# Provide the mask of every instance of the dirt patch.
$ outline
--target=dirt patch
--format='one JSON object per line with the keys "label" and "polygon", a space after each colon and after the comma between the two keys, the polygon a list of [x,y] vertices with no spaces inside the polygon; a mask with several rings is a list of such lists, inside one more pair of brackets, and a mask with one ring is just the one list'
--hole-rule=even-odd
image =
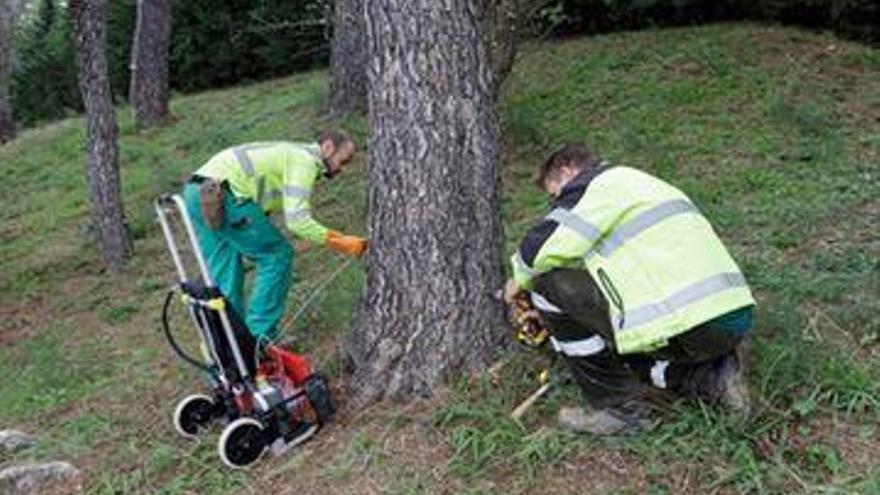
{"label": "dirt patch", "polygon": [[696,61],[690,60],[687,60],[668,64],[665,68],[665,77],[673,80],[694,79],[704,79],[708,74],[707,70],[703,65]]}
{"label": "dirt patch", "polygon": [[598,451],[583,452],[562,460],[558,465],[550,466],[543,470],[531,488],[523,493],[531,495],[550,493],[567,494],[598,493],[627,491],[635,493],[645,493],[649,485],[646,473],[635,457],[623,451],[602,450]]}
{"label": "dirt patch", "polygon": [[2,324],[0,328],[0,349],[13,346],[22,341],[35,337],[38,333],[38,329],[44,327],[52,308],[51,304],[45,297],[37,297],[25,302],[15,302],[5,299],[0,302],[0,320]]}
{"label": "dirt patch", "polygon": [[786,261],[790,263],[803,263],[812,255],[817,252],[831,250],[840,246],[855,245],[861,246],[868,250],[880,251],[880,237],[878,233],[880,229],[880,201],[868,201],[856,208],[848,217],[848,221],[844,223],[838,222],[831,222],[823,226],[818,232],[810,236],[809,241],[786,250],[783,254]]}
{"label": "dirt patch", "polygon": [[[436,399],[415,401],[407,405],[398,407],[388,404],[375,407],[361,417],[342,416],[305,446],[301,452],[274,460],[261,467],[256,491],[286,494],[363,494],[384,493],[391,488],[421,487],[428,493],[459,493],[464,487],[459,483],[446,479],[444,467],[450,455],[442,434],[433,427],[432,413],[443,402]],[[309,468],[296,469],[298,464]]]}
{"label": "dirt patch", "polygon": [[766,459],[782,456],[818,476],[823,477],[825,482],[832,482],[837,470],[860,473],[869,473],[876,465],[876,453],[880,447],[880,438],[877,434],[876,425],[857,424],[850,419],[823,417],[810,420],[795,421],[758,439],[756,443],[756,451]]}

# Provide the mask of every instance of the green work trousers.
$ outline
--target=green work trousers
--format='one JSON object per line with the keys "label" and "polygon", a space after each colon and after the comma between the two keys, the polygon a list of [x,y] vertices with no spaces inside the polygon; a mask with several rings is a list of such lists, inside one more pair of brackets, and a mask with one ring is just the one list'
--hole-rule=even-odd
{"label": "green work trousers", "polygon": [[[239,315],[244,315],[245,322],[251,334],[258,339],[273,339],[278,331],[277,326],[283,315],[288,292],[292,282],[293,249],[288,241],[271,222],[265,213],[253,201],[237,199],[228,189],[224,193],[225,218],[220,229],[212,230],[207,226],[201,213],[198,184],[191,182],[184,187],[184,198],[209,270],[215,283]],[[255,279],[248,303],[244,306],[244,258],[251,260],[256,264]]]}

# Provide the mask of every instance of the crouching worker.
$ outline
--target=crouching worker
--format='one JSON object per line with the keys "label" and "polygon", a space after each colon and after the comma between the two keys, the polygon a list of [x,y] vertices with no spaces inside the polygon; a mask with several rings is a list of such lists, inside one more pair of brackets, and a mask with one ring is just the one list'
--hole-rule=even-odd
{"label": "crouching worker", "polygon": [[[245,144],[227,149],[215,155],[194,174],[184,188],[184,198],[212,277],[238,313],[243,316],[250,333],[260,341],[272,340],[276,335],[291,284],[294,250],[283,234],[273,225],[268,215],[283,211],[286,226],[297,238],[323,245],[337,252],[360,257],[367,247],[367,241],[359,237],[345,235],[329,229],[314,219],[311,212],[310,201],[315,183],[321,176],[331,179],[342,171],[352,158],[355,148],[353,141],[345,133],[334,131],[321,134],[316,143],[264,142]],[[244,272],[243,257],[255,262],[255,279],[247,306],[243,299]]]}
{"label": "crouching worker", "polygon": [[578,431],[607,434],[631,431],[647,424],[651,412],[672,398],[684,396],[722,403],[745,415],[749,407],[737,351],[751,326],[754,301],[742,273],[704,216],[682,192],[657,178],[633,168],[607,165],[595,153],[578,146],[566,146],[552,155],[539,169],[538,184],[553,197],[549,214],[529,231],[512,260],[514,277],[506,283],[505,298],[509,303],[521,291],[526,290],[550,333],[553,348],[564,357],[591,408],[563,408],[559,415],[560,425]]}

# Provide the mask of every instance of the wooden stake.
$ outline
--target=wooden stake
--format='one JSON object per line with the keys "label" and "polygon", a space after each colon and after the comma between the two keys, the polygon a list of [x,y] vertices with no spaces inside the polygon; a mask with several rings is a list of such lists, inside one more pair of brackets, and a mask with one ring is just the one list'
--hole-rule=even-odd
{"label": "wooden stake", "polygon": [[511,415],[513,419],[517,420],[543,395],[550,389],[550,382],[545,383],[533,393],[518,406],[514,410]]}

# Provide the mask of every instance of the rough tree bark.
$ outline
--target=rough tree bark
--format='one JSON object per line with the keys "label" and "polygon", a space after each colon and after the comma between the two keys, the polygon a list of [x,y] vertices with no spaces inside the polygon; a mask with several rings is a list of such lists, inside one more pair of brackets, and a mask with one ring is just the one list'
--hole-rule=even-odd
{"label": "rough tree bark", "polygon": [[105,262],[113,269],[119,268],[127,261],[131,251],[130,239],[128,235],[120,193],[117,141],[118,132],[107,67],[106,50],[105,0],[70,0],[68,6],[75,45],[79,87],[86,111],[87,125],[87,179],[93,214],[93,219]]}
{"label": "rough tree bark", "polygon": [[334,9],[333,36],[331,47],[331,66],[330,109],[332,115],[337,116],[352,112],[362,112],[366,110],[367,91],[365,26],[364,7],[364,0],[336,0]]}
{"label": "rough tree bark", "polygon": [[502,284],[502,231],[499,214],[498,134],[493,92],[495,85],[492,70],[479,33],[480,0],[370,0],[366,8],[369,121],[372,138],[369,157],[369,228],[370,248],[367,257],[367,287],[347,347],[353,369],[349,385],[352,406],[360,406],[385,397],[400,395],[429,395],[439,381],[485,368],[506,338],[502,306],[494,297]]}
{"label": "rough tree bark", "polygon": [[530,0],[483,0],[483,6],[481,22],[481,31],[495,77],[496,83],[499,87],[511,70],[515,61],[521,19],[524,11],[523,4]]}
{"label": "rough tree bark", "polygon": [[12,29],[16,6],[12,0],[0,0],[0,145],[15,137],[16,129],[9,90],[10,79],[12,68]]}
{"label": "rough tree bark", "polygon": [[160,124],[166,120],[169,114],[169,79],[168,56],[171,32],[171,0],[137,0],[137,22],[131,51],[131,76],[129,92],[129,101],[133,107],[137,128],[144,129]]}

